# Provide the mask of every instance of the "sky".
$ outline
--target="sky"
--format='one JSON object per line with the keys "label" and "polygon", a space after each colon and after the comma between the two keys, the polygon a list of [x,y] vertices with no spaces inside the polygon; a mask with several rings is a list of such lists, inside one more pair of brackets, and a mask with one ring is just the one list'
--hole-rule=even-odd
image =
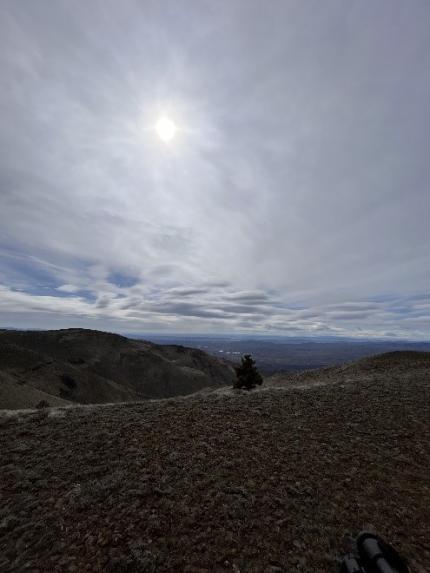
{"label": "sky", "polygon": [[[0,327],[37,328],[84,327],[131,333],[249,333],[293,336],[320,335],[430,339],[430,2],[426,0],[240,0],[120,0],[0,0]],[[178,128],[170,142],[159,139],[155,125],[164,116]]]}

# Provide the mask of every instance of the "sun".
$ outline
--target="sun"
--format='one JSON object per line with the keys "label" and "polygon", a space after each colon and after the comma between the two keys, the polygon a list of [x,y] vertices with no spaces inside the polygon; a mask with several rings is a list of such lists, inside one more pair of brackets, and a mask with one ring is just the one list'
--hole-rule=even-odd
{"label": "sun", "polygon": [[175,123],[167,116],[161,116],[158,120],[155,126],[155,130],[158,136],[163,142],[168,143],[172,141],[175,136],[177,131],[177,127]]}

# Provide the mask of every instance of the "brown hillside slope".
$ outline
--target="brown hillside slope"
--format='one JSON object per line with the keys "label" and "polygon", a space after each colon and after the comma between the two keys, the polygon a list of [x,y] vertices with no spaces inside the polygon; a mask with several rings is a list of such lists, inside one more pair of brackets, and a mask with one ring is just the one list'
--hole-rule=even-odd
{"label": "brown hillside slope", "polygon": [[357,363],[353,377],[328,385],[249,392],[237,391],[231,396],[215,394],[136,404],[71,408],[0,418],[0,572],[18,571],[191,572],[338,572],[338,557],[350,548],[351,538],[364,528],[374,528],[408,558],[415,573],[430,571],[430,491],[428,481],[430,473],[430,375],[428,365],[415,356],[406,368],[398,355],[393,362],[387,357],[383,368],[371,373]]}
{"label": "brown hillside slope", "polygon": [[0,380],[0,408],[17,408],[34,407],[40,399],[37,393],[52,395],[53,399],[47,401],[54,406],[62,402],[99,403],[133,401],[151,398],[163,398],[191,393],[206,387],[229,384],[233,381],[234,372],[231,366],[199,350],[176,346],[163,346],[144,341],[132,340],[115,334],[83,329],[68,329],[53,331],[0,331],[0,373],[4,375]]}
{"label": "brown hillside slope", "polygon": [[297,373],[287,372],[279,372],[265,378],[265,387],[302,387],[352,382],[356,379],[362,384],[366,382],[371,382],[387,376],[401,377],[405,373],[408,377],[412,371],[415,377],[427,377],[430,370],[430,352],[410,351],[395,351],[361,359],[355,362],[346,364],[341,366],[329,367],[313,370],[309,370]]}

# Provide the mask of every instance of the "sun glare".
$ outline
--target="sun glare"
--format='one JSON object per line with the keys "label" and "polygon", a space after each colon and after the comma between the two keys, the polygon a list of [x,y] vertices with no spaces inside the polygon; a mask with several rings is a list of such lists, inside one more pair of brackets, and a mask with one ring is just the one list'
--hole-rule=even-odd
{"label": "sun glare", "polygon": [[167,143],[171,141],[175,136],[177,129],[176,125],[171,119],[166,116],[160,117],[155,126],[156,133],[163,142]]}

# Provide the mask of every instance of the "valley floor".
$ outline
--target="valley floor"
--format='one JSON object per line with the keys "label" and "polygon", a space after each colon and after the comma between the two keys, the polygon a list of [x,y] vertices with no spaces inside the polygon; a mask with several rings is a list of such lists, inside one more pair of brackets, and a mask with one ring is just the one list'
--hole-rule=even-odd
{"label": "valley floor", "polygon": [[430,532],[429,377],[395,377],[391,379],[374,377],[368,380],[307,388],[196,397],[138,404],[86,407],[0,417],[0,571],[63,571],[150,572],[154,571],[313,572],[338,571],[338,558],[351,547],[351,540],[362,528],[374,528],[409,559],[414,572],[430,571]]}

